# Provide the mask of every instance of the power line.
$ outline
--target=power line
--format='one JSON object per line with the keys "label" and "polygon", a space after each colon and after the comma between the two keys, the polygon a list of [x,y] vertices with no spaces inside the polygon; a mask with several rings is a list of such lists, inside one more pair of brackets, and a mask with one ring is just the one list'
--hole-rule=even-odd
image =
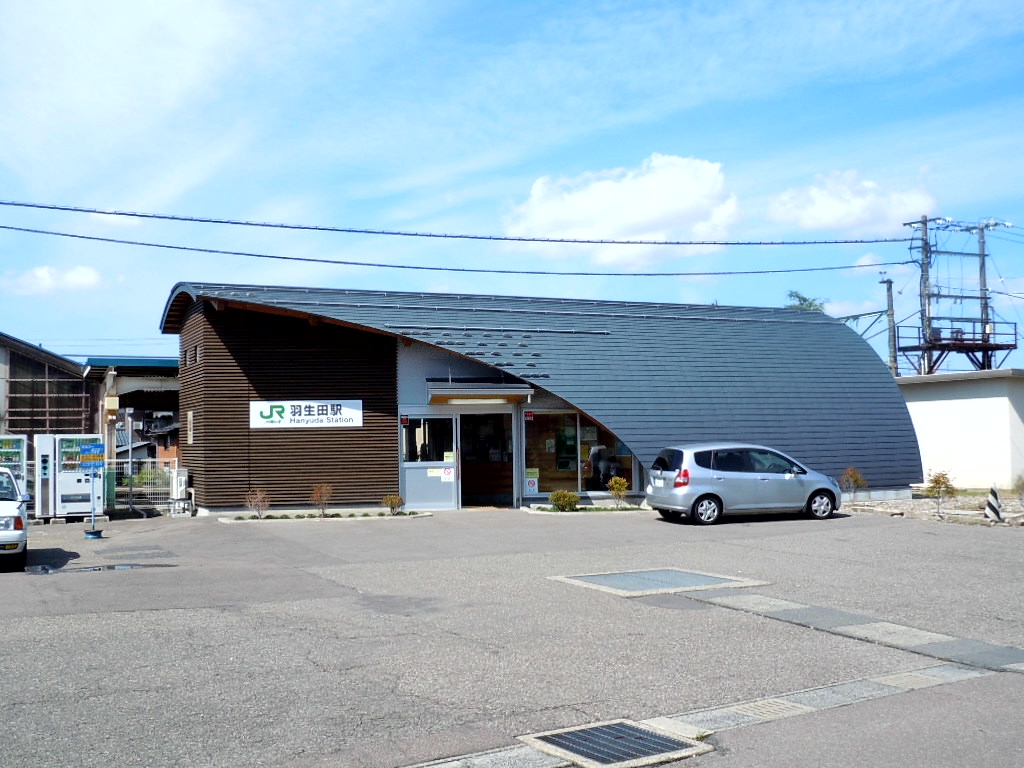
{"label": "power line", "polygon": [[824,267],[700,272],[600,272],[491,269],[391,264],[307,257],[287,256],[240,251],[235,251],[101,237],[45,230],[0,225],[0,229],[5,230],[117,244],[220,255],[225,255],[288,261],[390,269],[448,272],[526,275],[612,277],[691,277],[753,275],[835,271],[912,264],[907,261]]}
{"label": "power line", "polygon": [[12,201],[0,201],[0,206],[29,208],[68,212],[192,223],[200,223],[280,229],[398,237],[502,241],[559,244],[673,246],[758,246],[867,244],[911,242],[914,238],[889,238],[842,240],[770,241],[680,241],[656,240],[581,239],[438,233],[289,224],[239,220],[124,211]]}

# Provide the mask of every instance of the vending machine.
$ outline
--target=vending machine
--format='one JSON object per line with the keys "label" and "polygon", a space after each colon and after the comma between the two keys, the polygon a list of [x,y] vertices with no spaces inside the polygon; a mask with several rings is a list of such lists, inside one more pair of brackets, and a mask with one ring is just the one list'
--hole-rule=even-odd
{"label": "vending machine", "polygon": [[36,480],[34,497],[36,518],[51,518],[88,517],[95,509],[103,510],[103,468],[95,461],[96,457],[92,452],[98,444],[102,450],[102,435],[37,435],[34,440],[36,467]]}
{"label": "vending machine", "polygon": [[17,481],[20,488],[26,493],[32,493],[28,488],[27,480],[28,452],[28,441],[26,436],[10,435],[0,435],[0,467],[4,467],[10,470]]}

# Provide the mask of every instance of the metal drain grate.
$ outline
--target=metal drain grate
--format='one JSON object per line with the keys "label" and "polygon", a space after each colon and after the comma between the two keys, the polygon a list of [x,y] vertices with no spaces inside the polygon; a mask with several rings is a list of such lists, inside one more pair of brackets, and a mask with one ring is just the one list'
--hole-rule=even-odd
{"label": "metal drain grate", "polygon": [[650,765],[672,761],[711,751],[710,745],[657,731],[626,720],[617,720],[580,727],[524,736],[519,739],[544,752],[569,761],[584,768],[620,768]]}

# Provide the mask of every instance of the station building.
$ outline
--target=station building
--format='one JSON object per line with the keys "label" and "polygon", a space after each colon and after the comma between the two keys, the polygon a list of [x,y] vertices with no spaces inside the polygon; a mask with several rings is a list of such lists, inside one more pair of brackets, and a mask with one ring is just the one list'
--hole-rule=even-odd
{"label": "station building", "polygon": [[553,489],[570,489],[593,501],[607,497],[608,479],[621,475],[637,494],[644,488],[644,469],[664,446],[694,441],[725,440],[767,444],[836,477],[854,465],[874,489],[904,489],[923,478],[914,428],[898,386],[877,354],[850,327],[821,313],[787,309],[195,283],[180,283],[172,289],[161,320],[161,331],[180,336],[179,382],[182,465],[190,470],[197,506],[212,512],[242,508],[248,489],[264,488],[273,507],[308,506],[313,485],[331,483],[333,507],[379,505],[384,494],[401,493],[408,509],[443,509],[476,506],[514,506],[543,501]]}

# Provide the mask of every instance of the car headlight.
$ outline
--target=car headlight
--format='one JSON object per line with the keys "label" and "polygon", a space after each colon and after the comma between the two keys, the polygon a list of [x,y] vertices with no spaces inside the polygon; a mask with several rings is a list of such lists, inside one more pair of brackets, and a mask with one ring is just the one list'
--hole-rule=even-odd
{"label": "car headlight", "polygon": [[0,517],[0,531],[24,530],[24,520],[19,516],[14,517]]}

